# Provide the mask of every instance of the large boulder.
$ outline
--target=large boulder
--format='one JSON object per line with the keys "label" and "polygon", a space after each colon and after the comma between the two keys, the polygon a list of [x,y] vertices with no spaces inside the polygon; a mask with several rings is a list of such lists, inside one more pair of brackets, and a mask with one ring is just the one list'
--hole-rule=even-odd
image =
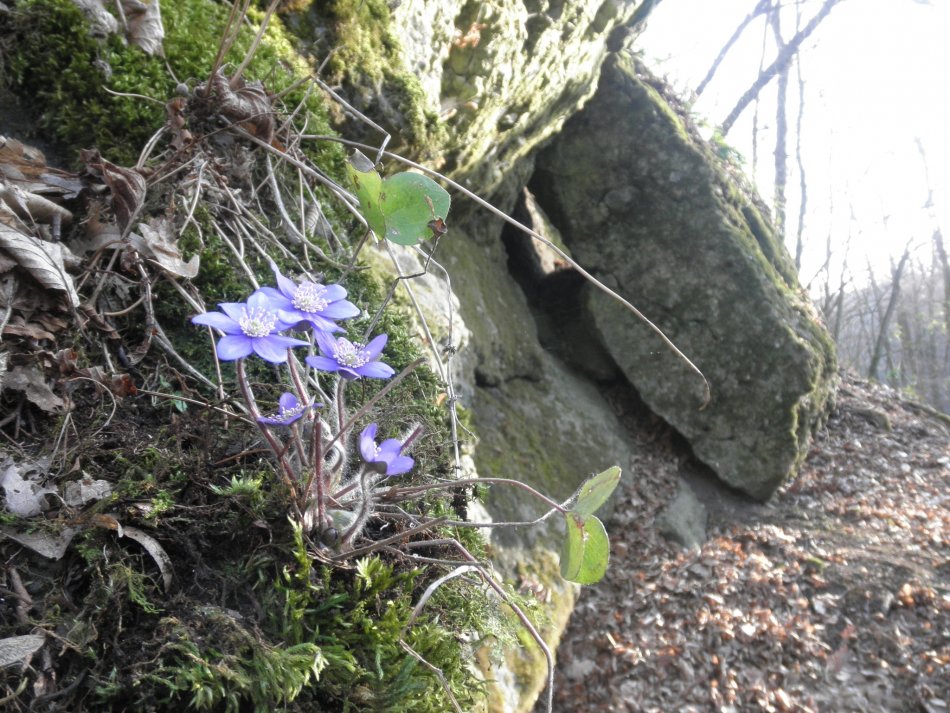
{"label": "large boulder", "polygon": [[[444,170],[479,192],[493,191],[509,174],[513,167],[559,130],[565,120],[588,100],[596,87],[600,68],[616,30],[616,45],[653,2],[605,0],[402,0],[310,2],[305,10],[292,13],[287,22],[307,43],[315,41],[319,60],[329,54],[327,72],[351,103],[394,133],[394,146],[426,158],[430,166],[440,154],[444,159]],[[379,133],[371,132],[371,141],[380,141]]]}
{"label": "large boulder", "polygon": [[552,145],[541,154],[532,186],[578,261],[638,306],[702,371],[710,387],[710,401],[705,403],[704,383],[643,323],[599,290],[586,290],[584,317],[593,325],[603,344],[648,405],[687,438],[695,454],[729,484],[759,499],[766,499],[797,467],[806,452],[811,433],[827,412],[836,374],[833,344],[800,290],[788,255],[765,217],[765,210],[694,133],[630,55],[621,53],[607,61],[596,97],[568,123]]}

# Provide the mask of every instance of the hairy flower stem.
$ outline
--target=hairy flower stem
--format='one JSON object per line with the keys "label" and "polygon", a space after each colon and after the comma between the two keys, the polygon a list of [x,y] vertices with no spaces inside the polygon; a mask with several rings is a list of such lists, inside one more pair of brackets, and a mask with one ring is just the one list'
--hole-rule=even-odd
{"label": "hairy flower stem", "polygon": [[407,499],[419,493],[431,490],[451,488],[468,485],[489,484],[504,484],[516,486],[528,492],[547,504],[553,509],[566,516],[569,512],[566,508],[525,483],[516,480],[500,478],[476,478],[472,479],[465,479],[403,487],[396,486],[391,488],[387,493],[387,499]]}
{"label": "hairy flower stem", "polygon": [[350,428],[361,418],[367,413],[382,399],[387,395],[404,379],[413,371],[425,362],[425,358],[419,358],[412,362],[404,369],[395,376],[373,397],[362,406],[346,423],[341,425],[339,432],[330,440],[328,447],[332,447],[341,437]]}
{"label": "hairy flower stem", "polygon": [[302,516],[298,506],[299,499],[295,483],[296,475],[292,467],[286,458],[286,451],[272,434],[267,426],[257,421],[261,416],[247,378],[243,359],[237,359],[236,365],[237,380],[250,415],[254,420],[269,446],[277,458],[280,465],[284,483],[289,489],[293,506],[298,519]]}
{"label": "hairy flower stem", "polygon": [[336,386],[336,406],[338,421],[338,429],[341,434],[343,431],[345,416],[345,409],[344,396],[346,381],[343,377],[339,377]]}
{"label": "hairy flower stem", "polygon": [[[323,467],[322,429],[323,423],[321,418],[316,417],[312,428],[311,467],[309,476],[304,491],[304,498],[309,499],[313,490],[313,502],[316,507],[317,514],[315,526],[320,529],[325,528],[327,524],[325,508],[326,508],[326,501]],[[309,502],[301,502],[301,509],[309,509],[311,506]]]}
{"label": "hairy flower stem", "polygon": [[301,377],[295,357],[293,353],[292,349],[288,349],[288,358],[287,362],[290,375],[296,389],[298,398],[302,404],[310,404],[310,396]]}
{"label": "hairy flower stem", "polygon": [[308,450],[304,448],[300,435],[298,424],[296,422],[290,425],[291,436],[295,447],[299,455],[300,465],[300,470],[302,471],[310,468],[309,459]]}
{"label": "hairy flower stem", "polygon": [[361,498],[359,510],[355,521],[344,533],[341,538],[340,543],[343,547],[349,544],[363,530],[372,512],[373,500],[371,483],[370,483],[372,471],[364,466],[361,470],[358,476],[361,490]]}

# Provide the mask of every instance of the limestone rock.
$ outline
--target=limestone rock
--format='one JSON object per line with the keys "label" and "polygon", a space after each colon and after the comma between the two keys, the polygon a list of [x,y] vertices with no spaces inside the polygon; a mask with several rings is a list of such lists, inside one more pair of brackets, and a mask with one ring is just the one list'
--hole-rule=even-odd
{"label": "limestone rock", "polygon": [[[463,405],[471,409],[479,441],[473,453],[478,476],[519,479],[558,501],[568,498],[585,478],[612,465],[620,465],[628,478],[635,445],[595,386],[572,372],[540,345],[534,319],[524,294],[506,269],[506,253],[500,237],[502,225],[481,215],[460,219],[440,249],[440,259],[453,276],[452,286],[459,298],[459,313],[471,338],[466,349],[458,354],[455,362],[463,367],[458,380]],[[543,607],[548,623],[541,633],[552,649],[556,647],[576,600],[578,588],[559,577],[558,556],[564,525],[553,517],[541,526],[491,530],[493,562],[507,580],[526,590],[543,592]],[[499,713],[519,713],[531,710],[544,685],[546,673],[543,654],[531,644],[509,652],[501,669],[482,661],[482,668],[490,672],[490,710]],[[534,519],[545,512],[545,505],[520,489],[499,485],[491,486],[484,505],[494,522]],[[610,502],[601,514],[610,513]]]}
{"label": "limestone rock", "polygon": [[706,509],[686,482],[681,481],[676,494],[672,501],[657,515],[655,523],[658,531],[684,547],[689,548],[702,545],[706,538],[706,532],[707,514]]}
{"label": "limestone rock", "polygon": [[[366,0],[353,11],[367,16],[348,17],[343,4],[311,3],[308,19],[288,18],[288,24],[308,43],[327,27],[343,28],[328,42],[317,42],[323,53],[336,48],[353,59],[343,71],[345,94],[353,104],[386,126],[411,136],[394,136],[396,146],[408,138],[413,153],[429,156],[429,164],[438,153],[445,157],[445,170],[481,194],[494,191],[513,166],[559,130],[565,120],[592,95],[613,31],[624,31],[644,2],[611,0],[407,0],[388,4],[382,0]],[[413,128],[421,121],[408,115],[425,114],[441,124],[438,131]]]}
{"label": "limestone rock", "polygon": [[538,173],[531,187],[562,232],[576,259],[634,303],[702,370],[711,388],[711,402],[703,408],[703,383],[672,355],[655,334],[617,303],[598,291],[589,289],[586,300],[589,317],[610,353],[647,404],[688,439],[696,456],[709,465],[723,480],[757,498],[766,499],[797,467],[806,452],[811,433],[826,415],[836,377],[833,344],[798,287],[789,256],[762,216],[762,210],[647,79],[629,56],[617,55],[607,63],[597,95],[538,159]]}

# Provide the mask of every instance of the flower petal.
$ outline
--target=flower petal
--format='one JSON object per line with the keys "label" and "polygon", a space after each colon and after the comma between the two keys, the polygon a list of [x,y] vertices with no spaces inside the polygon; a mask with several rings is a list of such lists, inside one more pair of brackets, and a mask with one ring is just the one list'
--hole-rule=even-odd
{"label": "flower petal", "polygon": [[408,456],[397,456],[388,463],[386,473],[387,476],[393,476],[405,473],[412,469],[414,465],[414,459]]}
{"label": "flower petal", "polygon": [[221,303],[217,306],[229,317],[238,323],[243,318],[248,305],[245,303]]}
{"label": "flower petal", "polygon": [[226,361],[230,361],[242,358],[251,354],[253,350],[252,342],[253,340],[241,334],[242,335],[227,335],[222,337],[217,344],[217,355],[220,360]]}
{"label": "flower petal", "polygon": [[290,411],[296,409],[300,406],[299,402],[296,396],[289,392],[284,392],[279,399],[279,407],[281,411]]}
{"label": "flower petal", "polygon": [[256,338],[252,340],[253,351],[266,360],[272,363],[283,363],[287,361],[287,349],[298,346],[307,346],[308,343],[297,339],[276,335],[272,335],[264,337]]}
{"label": "flower petal", "polygon": [[387,379],[391,377],[395,374],[395,370],[388,365],[380,361],[372,361],[356,369],[356,372],[361,376],[369,378],[374,378]]}
{"label": "flower petal", "polygon": [[342,285],[336,284],[332,284],[328,285],[324,285],[325,289],[323,296],[328,302],[334,302],[342,300],[346,297],[347,293],[346,289]]}
{"label": "flower petal", "polygon": [[374,462],[376,458],[376,450],[375,439],[377,431],[377,423],[372,423],[363,430],[360,435],[360,452],[365,462]]}
{"label": "flower petal", "polygon": [[271,263],[271,268],[274,273],[279,290],[285,298],[292,300],[294,294],[297,286],[294,282],[282,274],[274,263]]}
{"label": "flower petal", "polygon": [[304,320],[310,324],[315,331],[321,331],[328,334],[343,331],[342,328],[330,320],[311,313],[304,316]]}
{"label": "flower petal", "polygon": [[380,455],[388,455],[388,459],[398,456],[402,448],[402,443],[395,439],[386,439],[379,445]]}
{"label": "flower petal", "polygon": [[268,299],[271,305],[275,309],[280,310],[284,309],[288,310],[293,309],[292,301],[280,292],[272,287],[263,287],[259,289]]}
{"label": "flower petal", "polygon": [[307,317],[297,310],[293,310],[292,306],[288,309],[281,308],[277,310],[278,319],[280,323],[287,325],[287,328],[294,327],[300,324],[300,322],[309,321]]}
{"label": "flower petal", "polygon": [[261,288],[252,293],[247,301],[247,307],[254,309],[260,309],[275,310],[275,307],[266,293]]}
{"label": "flower petal", "polygon": [[382,352],[388,340],[388,335],[384,333],[379,335],[372,340],[361,350],[361,354],[370,361],[375,360]]}
{"label": "flower petal", "polygon": [[329,335],[318,330],[314,334],[320,351],[322,355],[332,358],[336,354],[337,340]]}
{"label": "flower petal", "polygon": [[340,367],[339,363],[329,357],[321,356],[308,356],[305,360],[307,365],[319,371],[332,372],[339,371]]}
{"label": "flower petal", "polygon": [[219,329],[227,334],[238,334],[242,333],[240,325],[234,320],[228,316],[219,312],[207,312],[198,315],[192,318],[192,324],[208,326]]}
{"label": "flower petal", "polygon": [[324,317],[331,319],[347,319],[359,316],[361,310],[349,301],[344,299],[340,299],[329,304],[320,314]]}

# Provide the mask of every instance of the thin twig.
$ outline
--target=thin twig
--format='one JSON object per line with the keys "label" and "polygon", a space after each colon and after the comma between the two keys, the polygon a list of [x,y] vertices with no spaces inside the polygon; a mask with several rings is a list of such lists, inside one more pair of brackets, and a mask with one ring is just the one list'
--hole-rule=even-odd
{"label": "thin twig", "polygon": [[[495,215],[555,252],[562,259],[569,264],[586,280],[603,293],[619,303],[657,335],[666,346],[694,373],[701,378],[704,386],[704,399],[699,410],[706,407],[711,399],[710,385],[700,369],[668,338],[663,331],[628,301],[595,277],[558,246],[541,235],[508,215],[465,187],[440,173],[392,152],[384,151],[383,155],[443,181]],[[325,135],[308,135],[301,138],[335,141],[345,145],[368,150],[375,149],[370,145]]]}
{"label": "thin twig", "polygon": [[433,672],[438,678],[456,713],[464,713],[456,699],[446,678],[441,670],[427,661],[419,654],[410,647],[404,640],[400,639],[398,643],[407,653]]}

